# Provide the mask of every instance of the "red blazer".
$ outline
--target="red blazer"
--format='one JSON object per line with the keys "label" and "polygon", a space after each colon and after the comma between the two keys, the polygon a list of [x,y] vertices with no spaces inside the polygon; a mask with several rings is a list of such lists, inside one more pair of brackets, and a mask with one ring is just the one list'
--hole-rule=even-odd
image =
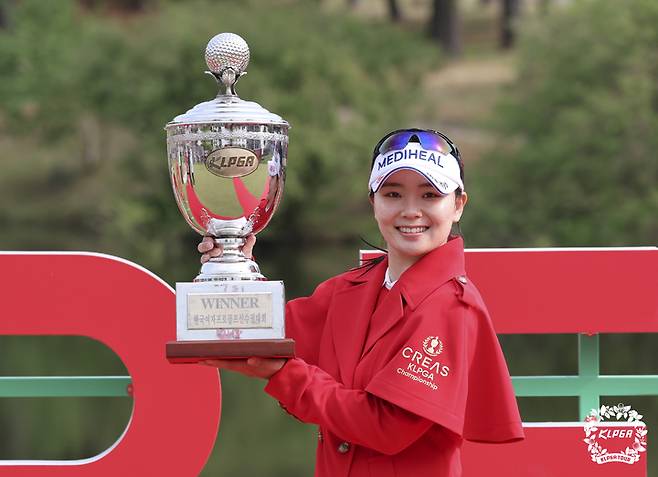
{"label": "red blazer", "polygon": [[290,413],[304,422],[317,424],[320,428],[315,476],[461,476],[460,450],[463,439],[485,442],[507,442],[522,439],[524,435],[508,370],[488,313],[476,288],[465,276],[462,238],[455,238],[425,256],[405,272],[376,307],[387,266],[386,260],[367,271],[360,269],[350,271],[321,283],[311,297],[289,301],[286,311],[287,334],[296,340],[297,358],[289,360],[269,381],[265,388]]}

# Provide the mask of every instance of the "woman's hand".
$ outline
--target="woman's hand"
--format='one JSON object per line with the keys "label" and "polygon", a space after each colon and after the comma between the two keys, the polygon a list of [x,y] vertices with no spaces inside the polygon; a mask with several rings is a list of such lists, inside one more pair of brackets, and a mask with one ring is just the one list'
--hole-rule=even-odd
{"label": "woman's hand", "polygon": [[[223,252],[223,248],[220,244],[216,244],[213,237],[206,236],[199,244],[197,248],[202,255],[200,260],[202,264],[205,263],[212,258],[221,256]],[[257,239],[254,234],[250,234],[245,239],[245,243],[242,249],[243,254],[248,258],[253,258],[253,248]]]}
{"label": "woman's hand", "polygon": [[222,369],[234,371],[249,377],[255,377],[264,379],[268,379],[283,367],[287,360],[280,358],[269,358],[251,357],[247,359],[206,360],[199,363],[209,366],[213,366]]}

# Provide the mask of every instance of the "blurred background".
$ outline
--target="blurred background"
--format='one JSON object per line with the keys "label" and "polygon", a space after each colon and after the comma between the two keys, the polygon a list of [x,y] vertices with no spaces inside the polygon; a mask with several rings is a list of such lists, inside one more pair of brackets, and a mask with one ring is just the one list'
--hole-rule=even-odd
{"label": "blurred background", "polygon": [[[238,85],[239,94],[286,118],[292,124],[287,181],[281,209],[258,239],[256,254],[266,277],[285,280],[288,298],[310,293],[319,282],[354,265],[363,240],[382,246],[367,198],[367,178],[373,144],[390,129],[413,126],[436,128],[448,134],[460,147],[466,163],[466,188],[471,198],[461,226],[467,247],[656,246],[658,231],[658,5],[656,0],[209,0],[0,0],[0,250],[88,250],[117,255],[145,266],[171,283],[191,280],[198,271],[197,236],[178,213],[167,174],[164,123],[217,93],[214,80],[204,74],[204,46],[214,34],[228,30],[244,36],[251,48],[250,72]],[[225,373],[223,377],[223,413],[220,434],[203,476],[261,475],[294,477],[312,474],[316,428],[297,423],[260,390],[265,383]],[[130,398],[0,399],[0,459],[72,459],[93,456],[113,443],[127,425],[132,404]],[[127,373],[119,359],[103,345],[84,338],[0,337],[0,375],[94,375]],[[576,336],[501,336],[512,375],[577,374]],[[601,337],[601,374],[658,374],[655,335],[610,335]],[[519,399],[525,421],[579,420],[576,398]],[[644,415],[651,443],[658,421],[658,398],[608,397],[601,404],[627,403]],[[648,475],[658,475],[658,466],[650,443]]]}

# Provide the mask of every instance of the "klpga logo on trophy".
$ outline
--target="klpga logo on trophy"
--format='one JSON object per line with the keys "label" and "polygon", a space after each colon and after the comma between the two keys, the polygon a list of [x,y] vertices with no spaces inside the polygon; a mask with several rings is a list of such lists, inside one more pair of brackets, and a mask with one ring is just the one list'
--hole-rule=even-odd
{"label": "klpga logo on trophy", "polygon": [[257,156],[252,151],[245,149],[228,147],[217,150],[209,154],[205,164],[209,171],[218,176],[227,178],[242,177],[250,174],[256,170],[259,164]]}

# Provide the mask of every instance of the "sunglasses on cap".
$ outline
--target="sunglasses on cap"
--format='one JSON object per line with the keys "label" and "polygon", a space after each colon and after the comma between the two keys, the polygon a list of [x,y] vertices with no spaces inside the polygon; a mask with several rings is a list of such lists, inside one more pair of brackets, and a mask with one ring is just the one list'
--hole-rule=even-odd
{"label": "sunglasses on cap", "polygon": [[412,128],[410,129],[402,129],[393,131],[386,135],[378,142],[373,151],[373,159],[379,155],[384,155],[388,152],[405,148],[410,141],[415,137],[417,142],[421,144],[424,149],[435,151],[445,154],[452,154],[456,159],[460,159],[460,154],[455,144],[439,131]]}

